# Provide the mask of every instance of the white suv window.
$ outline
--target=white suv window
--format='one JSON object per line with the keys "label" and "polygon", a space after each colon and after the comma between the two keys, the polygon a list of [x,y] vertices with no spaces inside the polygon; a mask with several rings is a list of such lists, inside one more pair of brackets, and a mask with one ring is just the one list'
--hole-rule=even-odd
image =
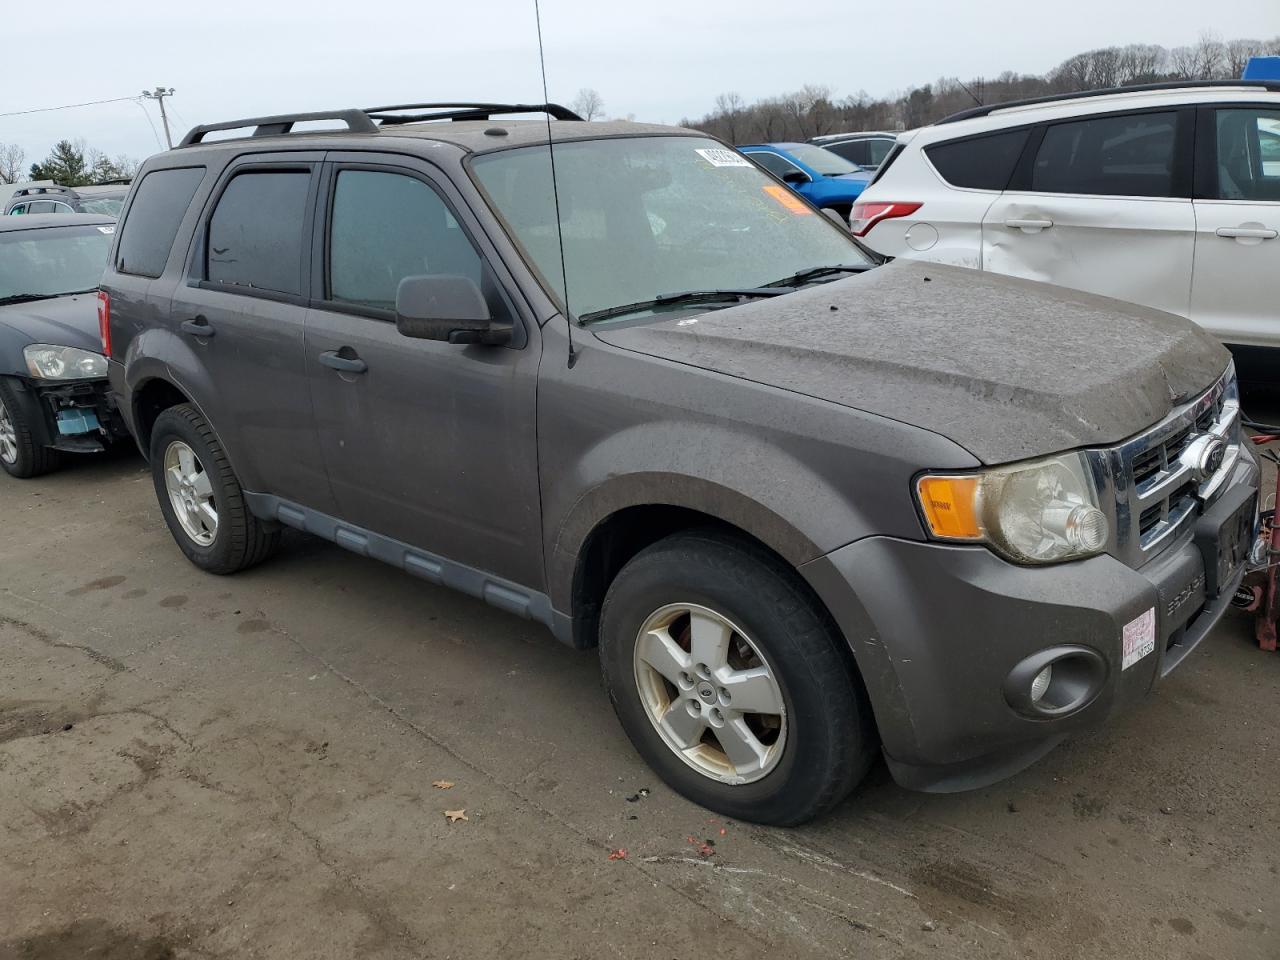
{"label": "white suv window", "polygon": [[1252,108],[1217,109],[1216,116],[1217,168],[1216,185],[1216,199],[1280,201],[1280,110]]}
{"label": "white suv window", "polygon": [[1003,190],[1008,185],[1029,134],[1029,129],[1008,131],[930,145],[924,149],[928,159],[947,183],[956,187],[993,190]]}
{"label": "white suv window", "polygon": [[1035,159],[1031,188],[1034,192],[1123,196],[1168,197],[1172,194],[1177,118],[1174,112],[1122,115],[1101,115],[1078,121],[1053,124],[1048,127]]}

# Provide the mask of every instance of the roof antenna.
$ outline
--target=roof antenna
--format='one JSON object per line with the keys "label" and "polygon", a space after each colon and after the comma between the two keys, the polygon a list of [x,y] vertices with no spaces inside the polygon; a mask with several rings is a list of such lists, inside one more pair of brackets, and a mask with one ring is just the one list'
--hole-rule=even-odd
{"label": "roof antenna", "polygon": [[539,0],[534,0],[541,71],[548,138],[548,144],[559,250],[568,340],[568,367],[572,370],[577,360],[572,337],[573,318],[569,308],[569,299],[562,226],[555,163],[550,108],[540,16]]}

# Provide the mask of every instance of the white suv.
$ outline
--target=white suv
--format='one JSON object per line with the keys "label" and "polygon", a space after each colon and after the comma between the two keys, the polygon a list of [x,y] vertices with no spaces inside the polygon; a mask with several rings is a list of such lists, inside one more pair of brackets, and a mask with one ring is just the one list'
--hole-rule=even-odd
{"label": "white suv", "polygon": [[1232,347],[1243,379],[1278,384],[1280,373],[1280,81],[1229,81],[1123,88],[977,108],[904,134],[852,211],[852,231],[880,254],[943,262],[1049,282],[1151,306],[1192,318]]}

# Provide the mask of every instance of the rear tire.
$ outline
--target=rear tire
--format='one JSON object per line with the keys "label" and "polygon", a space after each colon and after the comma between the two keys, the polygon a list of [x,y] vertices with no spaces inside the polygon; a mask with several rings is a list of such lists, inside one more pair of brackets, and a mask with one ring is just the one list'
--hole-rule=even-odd
{"label": "rear tire", "polygon": [[36,442],[29,422],[12,387],[0,379],[0,466],[11,476],[21,479],[33,478],[47,473],[57,468],[61,462],[60,452]]}
{"label": "rear tire", "polygon": [[154,485],[164,518],[178,546],[193,564],[213,574],[232,574],[268,559],[278,546],[280,531],[251,515],[239,483],[221,445],[206,420],[188,403],[165,409],[156,420],[151,433],[150,458]]}
{"label": "rear tire", "polygon": [[773,825],[795,825],[813,818],[843,799],[863,778],[876,755],[877,740],[864,692],[840,648],[844,641],[794,571],[760,548],[713,531],[695,531],[671,536],[643,550],[624,567],[610,585],[602,611],[600,652],[605,683],[619,720],[640,754],[673,789],[703,806],[733,818]]}

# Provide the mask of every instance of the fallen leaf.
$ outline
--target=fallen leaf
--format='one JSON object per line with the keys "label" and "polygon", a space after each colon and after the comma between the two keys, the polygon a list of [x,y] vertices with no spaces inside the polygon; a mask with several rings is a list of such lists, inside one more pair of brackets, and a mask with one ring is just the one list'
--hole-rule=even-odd
{"label": "fallen leaf", "polygon": [[627,857],[627,852],[625,848],[620,848],[610,852],[607,859],[610,861],[614,861],[625,860]]}
{"label": "fallen leaf", "polygon": [[457,810],[448,810],[444,811],[444,814],[450,823],[460,820],[469,822],[465,809],[461,809]]}
{"label": "fallen leaf", "polygon": [[444,790],[450,789],[455,785],[454,782],[445,780],[437,780],[432,782],[432,786]]}

